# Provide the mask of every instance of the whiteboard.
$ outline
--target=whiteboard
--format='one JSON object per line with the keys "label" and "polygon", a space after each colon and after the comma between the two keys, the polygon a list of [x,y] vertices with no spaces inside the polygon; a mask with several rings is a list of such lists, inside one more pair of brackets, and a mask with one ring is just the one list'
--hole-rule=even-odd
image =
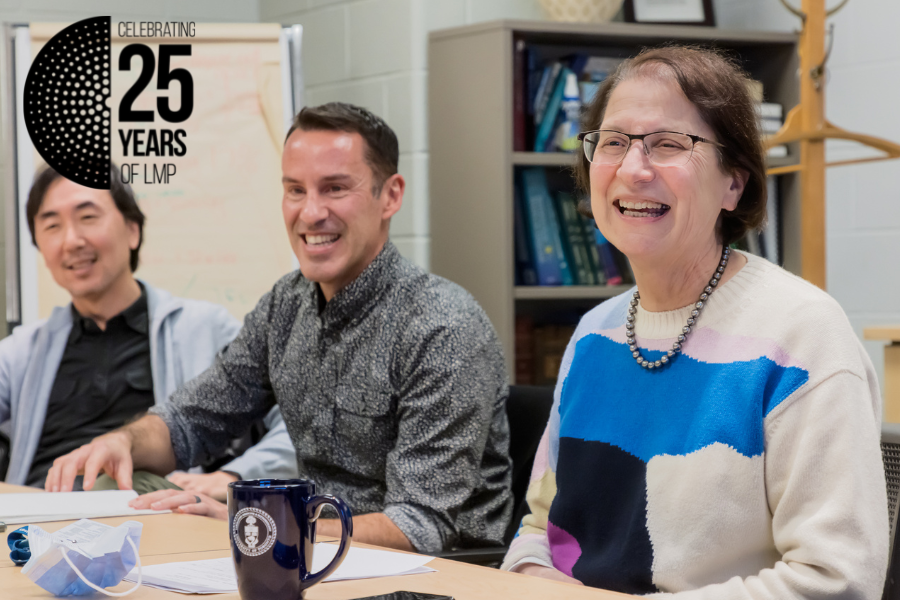
{"label": "whiteboard", "polygon": [[[243,317],[276,280],[296,267],[281,215],[281,151],[284,135],[297,106],[302,106],[302,78],[299,67],[300,26],[288,28],[272,24],[196,24],[196,37],[168,39],[119,38],[116,23],[112,23],[112,158],[118,165],[174,163],[178,171],[168,184],[150,183],[140,177],[131,184],[146,219],[137,277],[178,296],[207,300],[223,305],[237,318]],[[121,124],[122,128],[180,128],[186,131],[187,154],[182,157],[124,157],[115,108],[141,72],[137,58],[130,72],[116,69],[122,48],[131,42],[149,45],[157,56],[159,43],[191,43],[190,57],[172,57],[172,68],[187,68],[194,81],[194,111],[187,121],[176,125],[163,122]],[[21,308],[18,321],[28,323],[48,316],[54,307],[67,304],[71,298],[55,282],[32,244],[25,219],[25,206],[33,175],[43,162],[34,150],[20,116],[16,129],[18,196],[18,285]],[[16,83],[19,99],[28,67],[45,42],[68,24],[35,24],[16,30]],[[157,94],[154,80],[135,101],[133,108],[155,110]],[[168,94],[178,96],[177,83]]]}

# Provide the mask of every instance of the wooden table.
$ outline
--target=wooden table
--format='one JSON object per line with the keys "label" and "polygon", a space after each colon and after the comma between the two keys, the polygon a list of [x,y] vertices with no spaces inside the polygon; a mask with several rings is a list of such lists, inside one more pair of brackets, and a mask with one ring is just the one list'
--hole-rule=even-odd
{"label": "wooden table", "polygon": [[[634,597],[617,593],[556,582],[453,561],[435,558],[427,564],[438,571],[434,573],[362,580],[323,583],[311,588],[306,595],[307,600],[346,600],[402,590],[449,595],[458,600],[494,600],[502,598],[545,600],[552,598],[610,600]],[[144,523],[139,552],[143,565],[227,557],[231,556],[226,523],[208,518],[175,514],[137,516],[130,519]],[[29,599],[34,598],[47,599],[53,596],[29,580],[9,559],[4,533],[0,552],[0,588],[3,598]],[[185,600],[185,595],[143,586],[126,598],[137,600]],[[0,493],[39,491],[0,483]],[[39,524],[46,531],[55,531],[73,522],[64,521]],[[99,522],[115,526],[127,521],[128,517],[94,519]],[[238,593],[212,595],[210,600],[239,600]],[[134,584],[126,582],[110,590],[120,592],[129,589]],[[20,525],[9,526],[8,532],[17,529]],[[106,598],[97,593],[93,598]]]}
{"label": "wooden table", "polygon": [[863,332],[865,340],[882,340],[890,342],[884,347],[884,413],[883,417],[885,422],[900,423],[900,326],[866,327]]}

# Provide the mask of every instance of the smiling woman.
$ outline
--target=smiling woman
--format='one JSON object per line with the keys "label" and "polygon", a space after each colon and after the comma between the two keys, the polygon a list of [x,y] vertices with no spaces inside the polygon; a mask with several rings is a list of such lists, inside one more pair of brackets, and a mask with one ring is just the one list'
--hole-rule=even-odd
{"label": "smiling woman", "polygon": [[763,223],[766,202],[763,152],[745,75],[731,62],[717,53],[695,48],[671,47],[644,51],[609,78],[584,116],[578,182],[591,200],[581,209],[592,215],[603,235],[628,256],[638,288],[597,306],[582,319],[562,361],[550,421],[538,453],[528,495],[530,508],[503,564],[506,569],[630,593],[670,592],[679,598],[879,598],[887,561],[887,506],[879,446],[881,401],[872,365],[839,306],[827,294],[761,258],[732,250],[727,246]]}

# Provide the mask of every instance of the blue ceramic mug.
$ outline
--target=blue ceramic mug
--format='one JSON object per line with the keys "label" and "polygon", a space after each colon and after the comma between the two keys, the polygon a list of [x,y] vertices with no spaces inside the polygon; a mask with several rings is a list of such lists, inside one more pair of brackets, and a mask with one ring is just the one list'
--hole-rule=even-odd
{"label": "blue ceramic mug", "polygon": [[[263,480],[229,482],[228,502],[231,543],[240,596],[244,600],[297,600],[303,598],[307,589],[323,580],[339,566],[349,551],[352,535],[352,518],[350,508],[341,499],[328,495],[316,495],[316,486],[313,481],[298,479],[263,479]],[[337,510],[342,526],[341,541],[336,555],[329,565],[318,573],[311,573],[317,521],[324,505],[331,505]]]}

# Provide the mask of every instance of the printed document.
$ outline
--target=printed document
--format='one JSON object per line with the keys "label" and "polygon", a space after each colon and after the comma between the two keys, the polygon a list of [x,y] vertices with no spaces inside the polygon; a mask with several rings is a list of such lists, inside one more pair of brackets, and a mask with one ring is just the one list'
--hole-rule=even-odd
{"label": "printed document", "polygon": [[8,524],[25,524],[55,521],[120,516],[132,516],[144,514],[156,514],[170,511],[137,510],[127,506],[130,500],[138,496],[134,490],[110,490],[102,491],[44,493],[0,494],[0,520]]}
{"label": "printed document", "polygon": [[[223,558],[142,566],[143,585],[175,592],[201,594],[234,592],[238,591],[233,558]],[[434,572],[435,569],[425,566],[434,557],[352,547],[341,565],[325,582],[342,580],[384,577]],[[312,571],[318,572],[327,566],[337,552],[337,544],[315,544]],[[125,581],[137,582],[137,569],[126,575]]]}

